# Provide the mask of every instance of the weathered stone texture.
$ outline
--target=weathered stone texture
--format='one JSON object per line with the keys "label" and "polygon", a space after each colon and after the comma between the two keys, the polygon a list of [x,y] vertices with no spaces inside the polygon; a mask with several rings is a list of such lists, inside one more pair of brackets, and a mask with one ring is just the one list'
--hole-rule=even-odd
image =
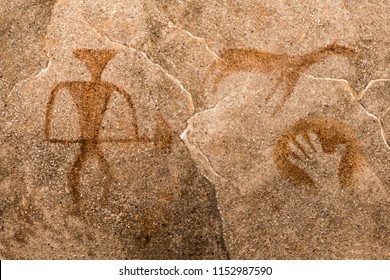
{"label": "weathered stone texture", "polygon": [[7,1],[0,2],[0,155],[0,257],[10,259],[352,259],[390,259],[390,222],[388,213],[390,208],[390,31],[389,26],[390,4],[386,1],[257,1],[105,0]]}

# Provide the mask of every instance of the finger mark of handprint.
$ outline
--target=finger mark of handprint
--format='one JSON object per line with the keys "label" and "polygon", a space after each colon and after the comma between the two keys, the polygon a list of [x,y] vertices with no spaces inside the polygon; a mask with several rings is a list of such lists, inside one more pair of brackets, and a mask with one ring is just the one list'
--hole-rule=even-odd
{"label": "finger mark of handprint", "polygon": [[344,123],[337,120],[324,117],[307,118],[298,122],[287,131],[284,135],[279,138],[274,150],[274,159],[276,166],[281,174],[285,177],[290,179],[298,185],[303,186],[315,186],[318,181],[335,174],[338,178],[334,180],[327,179],[328,182],[338,180],[342,186],[349,187],[355,184],[354,174],[360,171],[364,163],[364,157],[360,148],[356,137],[351,129]]}
{"label": "finger mark of handprint", "polygon": [[[317,150],[313,143],[312,137],[313,138],[311,134],[315,134],[314,132],[308,131],[301,131],[300,134],[303,138],[308,144],[312,150]],[[315,137],[317,137],[316,134]]]}
{"label": "finger mark of handprint", "polygon": [[289,145],[292,151],[287,158],[292,164],[301,169],[304,170],[311,167],[312,162],[317,156],[323,152],[321,145],[316,134],[312,132],[308,131],[309,132],[300,133],[292,139]]}
{"label": "finger mark of handprint", "polygon": [[308,142],[312,148],[313,151],[320,152],[324,151],[323,148],[322,144],[317,134],[311,131],[308,131],[307,134],[309,139]]}
{"label": "finger mark of handprint", "polygon": [[290,143],[289,144],[290,148],[292,151],[294,153],[301,158],[301,159],[306,160],[311,157],[312,153],[314,152],[313,149],[314,148],[310,140],[308,141],[299,133],[293,138],[292,138]]}
{"label": "finger mark of handprint", "polygon": [[[304,171],[313,181],[317,186],[323,186],[329,183],[338,182],[338,172],[341,155],[339,152],[331,152],[331,153],[323,151],[320,141],[318,139],[316,134],[309,132],[308,135],[314,149],[308,149],[309,145],[305,140],[298,135],[295,140],[302,145],[307,156],[305,161],[300,164],[295,161],[294,162],[296,166]],[[301,142],[304,141],[305,143]]]}
{"label": "finger mark of handprint", "polygon": [[304,169],[305,167],[305,163],[299,158],[294,154],[291,154],[291,155],[287,157],[287,160],[292,164],[297,167],[301,169]]}
{"label": "finger mark of handprint", "polygon": [[306,158],[311,158],[312,155],[316,150],[310,137],[309,136],[309,140],[307,140],[303,137],[302,133],[300,133],[296,135],[295,140],[302,148],[303,153],[305,154]]}

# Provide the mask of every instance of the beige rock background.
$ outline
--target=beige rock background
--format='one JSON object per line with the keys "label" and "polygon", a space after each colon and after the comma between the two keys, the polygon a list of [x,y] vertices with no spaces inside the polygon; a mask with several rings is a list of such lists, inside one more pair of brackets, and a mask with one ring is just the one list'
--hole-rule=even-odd
{"label": "beige rock background", "polygon": [[0,254],[3,259],[127,259],[388,259],[390,250],[389,190],[390,184],[390,89],[389,23],[390,5],[387,1],[202,1],[103,0],[7,1],[0,2],[0,129],[0,167],[1,209]]}

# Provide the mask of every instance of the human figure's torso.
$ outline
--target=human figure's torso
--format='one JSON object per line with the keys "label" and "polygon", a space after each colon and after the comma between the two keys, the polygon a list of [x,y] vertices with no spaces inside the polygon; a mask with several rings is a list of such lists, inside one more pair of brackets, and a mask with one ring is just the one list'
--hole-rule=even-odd
{"label": "human figure's torso", "polygon": [[116,87],[110,84],[111,83],[101,82],[76,81],[74,82],[67,82],[66,84],[70,94],[77,108],[80,128],[80,135],[82,140],[97,141],[102,121],[111,95],[114,94]]}

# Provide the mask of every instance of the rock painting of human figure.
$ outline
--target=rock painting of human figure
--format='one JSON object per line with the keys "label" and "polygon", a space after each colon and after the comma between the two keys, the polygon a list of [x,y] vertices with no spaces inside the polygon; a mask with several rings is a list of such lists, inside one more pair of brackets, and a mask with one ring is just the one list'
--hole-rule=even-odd
{"label": "rock painting of human figure", "polygon": [[242,48],[234,49],[227,49],[222,51],[220,60],[216,60],[210,67],[209,71],[211,79],[211,94],[215,95],[223,81],[229,76],[235,73],[241,72],[270,73],[275,75],[275,81],[265,101],[269,101],[276,94],[278,89],[284,84],[283,92],[272,112],[275,114],[279,111],[287,100],[291,95],[299,79],[305,71],[311,66],[331,56],[338,55],[350,57],[356,54],[353,49],[335,44],[331,44],[313,52],[300,55],[289,55],[281,53],[274,53],[253,49],[246,49]]}
{"label": "rock painting of human figure", "polygon": [[[80,190],[81,171],[87,160],[91,158],[97,158],[102,172],[108,180],[108,182],[103,191],[103,199],[107,198],[107,195],[111,184],[114,180],[109,164],[104,155],[99,144],[103,142],[114,143],[124,143],[135,142],[141,144],[151,143],[157,148],[162,149],[166,148],[170,145],[171,137],[168,126],[165,120],[160,116],[156,118],[157,126],[155,136],[151,138],[140,136],[136,111],[132,98],[127,92],[113,83],[102,81],[101,76],[108,62],[115,57],[117,51],[109,50],[78,49],[73,52],[77,58],[85,63],[91,77],[91,81],[68,81],[62,82],[56,85],[51,92],[47,106],[44,133],[46,140],[52,142],[66,145],[74,143],[79,143],[80,151],[68,174],[68,183],[73,202],[78,205],[81,197]],[[109,102],[115,93],[122,95],[131,114],[134,135],[126,138],[116,139],[100,139],[100,135],[102,123]],[[55,113],[54,106],[58,95],[63,89],[67,91],[76,107],[79,124],[79,137],[75,139],[59,139],[52,137],[52,121]]]}

